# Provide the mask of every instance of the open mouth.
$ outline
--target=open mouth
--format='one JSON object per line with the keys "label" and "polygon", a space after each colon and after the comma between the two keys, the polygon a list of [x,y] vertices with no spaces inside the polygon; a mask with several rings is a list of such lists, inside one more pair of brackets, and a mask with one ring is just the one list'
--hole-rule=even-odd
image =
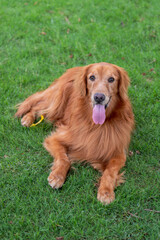
{"label": "open mouth", "polygon": [[110,102],[111,98],[111,97],[110,95],[109,100],[107,104],[105,104],[105,110],[107,108]]}
{"label": "open mouth", "polygon": [[111,99],[111,98],[110,96],[108,103],[104,105],[102,104],[95,104],[93,108],[93,111],[92,118],[95,124],[99,124],[101,125],[105,122],[106,116],[106,108],[107,108],[109,103]]}

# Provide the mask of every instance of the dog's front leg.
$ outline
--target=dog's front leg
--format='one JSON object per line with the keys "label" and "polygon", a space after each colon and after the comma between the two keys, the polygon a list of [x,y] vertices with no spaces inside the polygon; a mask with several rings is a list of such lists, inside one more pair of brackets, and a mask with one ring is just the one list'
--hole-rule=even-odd
{"label": "dog's front leg", "polygon": [[122,175],[124,174],[119,174],[120,169],[124,166],[126,161],[126,157],[125,154],[121,154],[116,157],[110,159],[103,173],[100,181],[100,185],[98,191],[97,199],[102,202],[102,203],[107,204],[111,203],[115,198],[114,188],[124,181],[122,178]]}
{"label": "dog's front leg", "polygon": [[63,184],[66,178],[67,173],[71,165],[67,155],[67,151],[66,147],[59,137],[58,134],[54,134],[45,139],[44,146],[51,155],[52,156],[54,157],[54,161],[53,165],[51,169],[52,170],[48,178],[49,185],[53,188],[57,188],[55,189],[62,187]]}

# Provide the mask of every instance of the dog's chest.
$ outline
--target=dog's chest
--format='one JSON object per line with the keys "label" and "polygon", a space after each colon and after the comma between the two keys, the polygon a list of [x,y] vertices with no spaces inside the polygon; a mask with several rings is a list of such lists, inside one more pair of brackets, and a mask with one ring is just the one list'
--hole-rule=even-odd
{"label": "dog's chest", "polygon": [[73,138],[71,150],[71,155],[78,160],[96,161],[97,160],[107,160],[109,156],[114,151],[112,143],[112,137],[111,131],[104,127],[99,126],[101,127],[96,127],[91,130],[89,130],[86,128],[81,128],[77,133],[77,131],[73,133]]}

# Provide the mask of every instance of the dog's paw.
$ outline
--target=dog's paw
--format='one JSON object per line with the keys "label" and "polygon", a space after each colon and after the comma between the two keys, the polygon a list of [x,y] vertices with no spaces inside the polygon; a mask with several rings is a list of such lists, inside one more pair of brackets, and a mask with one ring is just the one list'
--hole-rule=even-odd
{"label": "dog's paw", "polygon": [[61,188],[65,180],[65,179],[62,175],[58,174],[57,174],[53,171],[52,171],[49,176],[48,178],[48,182],[51,187],[56,189]]}
{"label": "dog's paw", "polygon": [[101,191],[103,190],[99,190],[97,195],[97,199],[102,203],[105,205],[109,204],[114,201],[115,197],[115,195],[114,191],[109,191],[105,190]]}
{"label": "dog's paw", "polygon": [[34,121],[33,115],[32,117],[30,114],[26,114],[21,120],[21,125],[26,127],[30,127],[31,125]]}

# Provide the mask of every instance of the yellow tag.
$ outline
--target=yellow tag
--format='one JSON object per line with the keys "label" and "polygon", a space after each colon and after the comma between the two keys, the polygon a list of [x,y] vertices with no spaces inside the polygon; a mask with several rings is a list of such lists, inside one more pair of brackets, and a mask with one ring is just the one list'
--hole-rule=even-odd
{"label": "yellow tag", "polygon": [[29,127],[33,127],[37,125],[43,121],[44,120],[44,116],[42,115],[41,114],[41,119],[36,123],[34,125],[34,123]]}

